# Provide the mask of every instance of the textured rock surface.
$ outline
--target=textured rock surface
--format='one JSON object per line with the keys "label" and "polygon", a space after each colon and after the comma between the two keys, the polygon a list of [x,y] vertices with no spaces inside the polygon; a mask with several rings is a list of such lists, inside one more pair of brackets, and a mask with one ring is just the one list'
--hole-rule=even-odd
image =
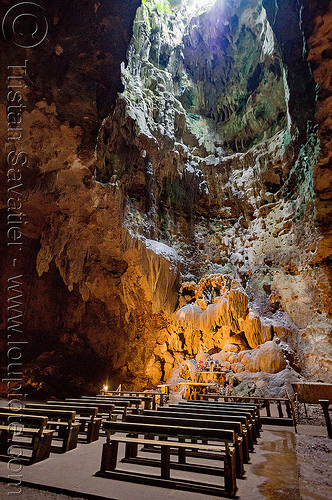
{"label": "textured rock surface", "polygon": [[[98,388],[107,376],[114,387],[121,382],[141,389],[168,378],[175,366],[203,351],[222,358],[225,368],[233,367],[238,376],[262,375],[262,367],[283,373],[285,359],[306,377],[329,382],[331,378],[330,232],[331,196],[329,181],[331,126],[330,50],[327,43],[332,17],[328,1],[303,2],[301,13],[297,2],[274,0],[207,3],[200,11],[189,14],[184,2],[157,2],[145,0],[133,20],[139,1],[87,3],[82,11],[60,1],[47,12],[53,20],[48,43],[29,54],[23,140],[18,145],[30,158],[24,169],[23,207],[28,224],[24,225],[23,250],[18,273],[24,270],[24,337],[29,343],[24,354],[26,379],[31,387],[55,393],[67,383],[69,391]],[[21,64],[23,52],[2,50],[2,65]],[[5,242],[7,227],[7,192],[1,191],[1,227]],[[1,106],[1,139],[6,142],[6,108]],[[6,257],[2,251],[4,291],[10,274]],[[6,184],[7,161],[3,158],[0,172]],[[5,332],[8,312],[3,310],[0,324]],[[282,341],[270,349],[273,337]],[[266,352],[261,361],[256,351]],[[227,348],[229,344],[238,346],[235,351]]]}

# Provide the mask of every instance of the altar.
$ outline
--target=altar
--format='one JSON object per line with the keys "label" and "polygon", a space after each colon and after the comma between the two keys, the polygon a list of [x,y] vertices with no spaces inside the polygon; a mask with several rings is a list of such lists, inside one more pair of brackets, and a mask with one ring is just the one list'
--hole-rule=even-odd
{"label": "altar", "polygon": [[187,390],[185,392],[185,398],[188,400],[199,400],[201,395],[206,393],[208,387],[214,387],[214,383],[203,383],[187,381],[186,382],[182,382],[177,385],[183,386],[187,386]]}
{"label": "altar", "polygon": [[224,371],[198,371],[200,372],[196,372],[195,382],[200,383],[210,383],[214,381],[220,385],[224,386],[226,382],[226,372]]}

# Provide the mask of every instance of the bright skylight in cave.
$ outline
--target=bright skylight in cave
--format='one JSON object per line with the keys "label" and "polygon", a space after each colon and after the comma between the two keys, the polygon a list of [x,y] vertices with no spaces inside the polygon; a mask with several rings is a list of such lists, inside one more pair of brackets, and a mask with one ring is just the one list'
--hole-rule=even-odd
{"label": "bright skylight in cave", "polygon": [[186,5],[188,13],[192,14],[193,15],[198,15],[201,13],[205,12],[211,8],[215,3],[220,2],[220,0],[183,0],[182,3]]}

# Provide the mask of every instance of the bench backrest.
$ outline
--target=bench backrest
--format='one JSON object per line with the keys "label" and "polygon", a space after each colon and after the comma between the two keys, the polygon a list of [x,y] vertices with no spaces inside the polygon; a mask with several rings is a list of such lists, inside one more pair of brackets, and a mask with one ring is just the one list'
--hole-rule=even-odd
{"label": "bench backrest", "polygon": [[[98,407],[89,407],[81,406],[73,404],[69,406],[71,410],[76,412],[76,419],[78,416],[87,417],[91,417],[92,421],[97,415],[98,411]],[[29,403],[26,406],[26,408],[35,408],[45,410],[49,409],[60,410],[65,411],[69,409],[66,404],[65,406],[56,404],[40,404],[42,405]]]}
{"label": "bench backrest", "polygon": [[175,405],[172,407],[170,406],[166,407],[162,407],[158,408],[158,411],[172,411],[186,413],[199,413],[204,415],[206,414],[210,415],[213,414],[217,415],[220,414],[232,416],[243,416],[247,418],[251,423],[252,419],[252,415],[248,412],[244,412],[229,411],[222,409],[215,409],[207,410],[204,408],[190,408],[182,407]]}
{"label": "bench backrest", "polygon": [[[69,398],[64,401],[60,401],[56,403],[66,406],[74,405],[78,405],[84,407],[98,407],[99,410],[111,411],[115,409],[115,405],[111,403],[106,403],[94,402],[94,403],[86,401],[82,402],[78,402]],[[52,402],[47,400],[47,404],[55,404]]]}
{"label": "bench backrest", "polygon": [[190,401],[182,401],[177,404],[184,404],[190,406],[202,405],[207,406],[217,406],[238,407],[259,410],[260,405],[255,403],[237,402],[233,401],[229,402],[221,401],[208,401],[202,400],[192,401],[188,400]]}
{"label": "bench backrest", "polygon": [[[92,397],[88,396],[83,396],[82,395],[81,400],[99,400],[103,401],[120,400],[125,400],[130,401],[141,402],[142,401],[142,397],[134,396],[118,396],[114,395],[116,396],[96,396]],[[147,398],[151,398],[150,396],[146,396]]]}
{"label": "bench backrest", "polygon": [[247,427],[248,423],[246,416],[240,415],[232,415],[219,413],[215,414],[208,414],[208,415],[204,412],[182,412],[180,411],[176,412],[171,410],[167,412],[167,406],[164,411],[154,410],[144,410],[142,415],[151,416],[155,416],[155,414],[159,414],[161,417],[182,418],[186,418],[198,420],[203,419],[207,421],[221,420],[227,422],[239,422],[243,425]]}
{"label": "bench backrest", "polygon": [[[98,399],[108,400],[122,398],[132,401],[142,401],[152,401],[154,397],[155,396],[140,394],[141,395],[136,394],[138,395],[120,395],[100,396],[96,396],[97,400]],[[86,398],[82,396],[82,398],[84,398],[85,399]]]}
{"label": "bench backrest", "polygon": [[29,408],[25,407],[19,412],[25,415],[31,415],[46,416],[50,419],[54,421],[55,420],[66,421],[69,423],[75,419],[76,413],[75,411],[65,410],[56,410],[52,408],[51,409],[39,408]]}
{"label": "bench backrest", "polygon": [[[200,407],[208,409],[213,408],[219,409],[240,410],[245,410],[250,412],[254,414],[259,412],[259,407],[255,405],[251,405],[244,403],[242,404],[222,402],[212,402],[198,401],[194,403],[189,401],[187,402],[181,402],[176,405],[183,407]],[[173,406],[175,405],[170,405]]]}
{"label": "bench backrest", "polygon": [[205,400],[211,399],[224,401],[227,402],[240,402],[258,405],[265,402],[287,402],[290,400],[287,398],[273,398],[242,396],[234,396],[230,395],[230,396],[226,395],[211,393],[211,394],[207,393],[200,396]]}
{"label": "bench backrest", "polygon": [[16,425],[19,433],[19,429],[23,426],[28,428],[39,429],[41,435],[46,426],[48,419],[46,416],[34,415],[28,415],[20,413],[14,413],[10,410],[11,411],[5,411],[5,409],[1,407],[0,412],[0,421],[1,425],[7,425],[11,427],[15,432],[15,427]]}
{"label": "bench backrest", "polygon": [[118,396],[120,397],[114,396],[116,397],[102,398],[90,398],[86,397],[79,400],[85,402],[85,401],[96,402],[109,402],[122,407],[122,403],[124,402],[128,404],[128,406],[134,405],[137,406],[141,404],[143,400],[141,399],[143,398],[131,397],[126,397]]}
{"label": "bench backrest", "polygon": [[[182,408],[200,408],[205,409],[208,411],[216,409],[217,410],[235,411],[236,412],[246,411],[250,413],[252,417],[256,417],[259,419],[260,415],[260,411],[258,406],[253,406],[246,404],[241,404],[217,402],[218,403],[208,402],[206,405],[206,402],[199,402],[192,404],[192,402],[181,402],[177,405]],[[169,406],[174,406],[173,404]]]}
{"label": "bench backrest", "polygon": [[208,428],[177,426],[131,422],[107,421],[103,425],[103,429],[107,432],[125,432],[133,434],[149,434],[161,436],[178,437],[183,437],[208,438],[235,444],[237,440],[236,433],[231,430],[227,430]]}
{"label": "bench backrest", "polygon": [[108,404],[113,405],[116,407],[123,407],[125,408],[130,406],[131,404],[132,403],[128,400],[122,400],[116,401],[118,400],[113,400],[105,401],[94,398],[90,399],[92,400],[86,399],[71,399],[69,400],[75,404],[84,405],[91,405],[98,406],[98,404]]}
{"label": "bench backrest", "polygon": [[228,430],[232,430],[238,433],[242,433],[242,424],[239,422],[229,422],[220,420],[208,421],[200,419],[191,419],[186,416],[180,417],[161,416],[135,415],[129,414],[126,418],[126,422],[137,422],[166,425],[190,427],[197,426],[201,428],[208,428]]}
{"label": "bench backrest", "polygon": [[251,419],[254,416],[253,413],[254,410],[250,411],[249,409],[237,408],[232,408],[219,406],[219,407],[215,406],[211,406],[207,407],[203,405],[189,405],[191,406],[180,404],[175,405],[169,405],[168,409],[169,408],[178,408],[178,411],[201,411],[210,412],[223,412],[223,413],[244,415]]}
{"label": "bench backrest", "polygon": [[156,395],[160,395],[160,393],[159,392],[141,391],[107,391],[107,394],[99,394],[95,397],[110,397],[119,395],[120,396],[127,396],[125,395],[132,396],[138,396],[136,397],[145,396],[152,397]]}

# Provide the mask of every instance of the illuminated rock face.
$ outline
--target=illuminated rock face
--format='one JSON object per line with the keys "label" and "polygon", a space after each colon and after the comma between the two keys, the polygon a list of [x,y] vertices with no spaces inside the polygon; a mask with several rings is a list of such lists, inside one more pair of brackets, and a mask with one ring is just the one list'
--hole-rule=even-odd
{"label": "illuminated rock face", "polygon": [[[23,116],[25,134],[22,145],[30,158],[26,177],[24,209],[29,222],[24,229],[25,320],[25,337],[29,343],[24,360],[28,385],[56,394],[98,390],[107,376],[112,387],[121,383],[141,389],[166,379],[182,361],[206,350],[240,378],[251,375],[266,380],[284,373],[286,360],[306,377],[327,381],[331,377],[329,252],[328,220],[330,212],[328,169],[330,158],[330,71],[326,35],[332,19],[325,2],[305,2],[301,17],[296,3],[276,0],[219,2],[212,8],[189,16],[180,1],[171,1],[173,8],[146,0],[137,12],[130,45],[131,28],[139,2],[117,2],[108,8],[88,1],[85,15],[60,2],[56,3],[51,44],[45,48],[45,58],[31,55],[28,106]],[[6,227],[6,193],[2,193],[2,221]],[[68,13],[76,29],[68,39]],[[120,83],[120,65],[128,48],[128,63],[121,66],[123,90]],[[79,35],[86,27],[86,46],[81,47]],[[307,40],[309,68],[302,41]],[[2,122],[6,123],[5,108],[1,108]],[[76,70],[71,61],[81,61]],[[315,95],[317,82],[321,90]]]}

